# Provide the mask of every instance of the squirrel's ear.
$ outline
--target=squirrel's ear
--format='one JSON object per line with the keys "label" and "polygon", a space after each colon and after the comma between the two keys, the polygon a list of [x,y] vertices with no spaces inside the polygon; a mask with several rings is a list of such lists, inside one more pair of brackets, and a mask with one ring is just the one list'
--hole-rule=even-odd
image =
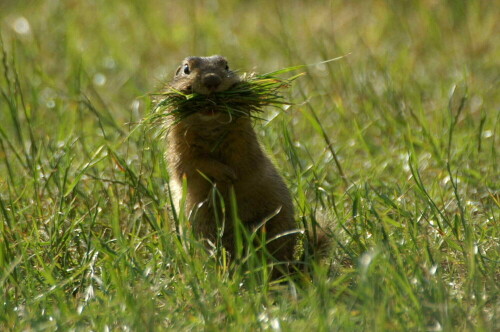
{"label": "squirrel's ear", "polygon": [[179,73],[182,67],[183,66],[179,66],[176,71],[175,75],[176,77]]}

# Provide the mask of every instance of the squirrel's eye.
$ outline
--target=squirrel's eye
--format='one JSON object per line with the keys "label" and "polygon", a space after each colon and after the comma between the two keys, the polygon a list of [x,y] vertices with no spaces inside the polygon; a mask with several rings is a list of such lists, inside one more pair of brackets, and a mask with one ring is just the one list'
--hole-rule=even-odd
{"label": "squirrel's eye", "polygon": [[187,64],[185,64],[183,70],[184,74],[189,75],[187,74],[191,74],[190,73],[189,65]]}
{"label": "squirrel's eye", "polygon": [[227,72],[229,69],[229,68],[228,64],[226,64],[225,69]]}

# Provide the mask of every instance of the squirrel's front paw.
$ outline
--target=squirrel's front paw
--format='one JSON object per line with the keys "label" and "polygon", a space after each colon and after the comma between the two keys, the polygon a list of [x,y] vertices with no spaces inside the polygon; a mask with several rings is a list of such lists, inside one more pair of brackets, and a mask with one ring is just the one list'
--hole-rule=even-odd
{"label": "squirrel's front paw", "polygon": [[225,166],[223,167],[219,167],[218,170],[214,176],[215,181],[218,182],[231,183],[237,180],[237,176],[235,172],[231,167]]}
{"label": "squirrel's front paw", "polygon": [[235,172],[231,167],[224,165],[220,164],[210,169],[205,169],[205,171],[198,169],[198,171],[203,177],[207,178],[216,182],[227,183],[232,183],[237,180],[237,176]]}

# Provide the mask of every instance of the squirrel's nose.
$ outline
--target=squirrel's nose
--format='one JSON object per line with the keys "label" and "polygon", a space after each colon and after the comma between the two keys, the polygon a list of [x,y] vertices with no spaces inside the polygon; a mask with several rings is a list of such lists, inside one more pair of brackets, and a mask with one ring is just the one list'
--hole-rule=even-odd
{"label": "squirrel's nose", "polygon": [[222,80],[218,75],[214,74],[207,74],[203,79],[203,85],[208,89],[212,91],[214,91],[218,88],[222,81]]}

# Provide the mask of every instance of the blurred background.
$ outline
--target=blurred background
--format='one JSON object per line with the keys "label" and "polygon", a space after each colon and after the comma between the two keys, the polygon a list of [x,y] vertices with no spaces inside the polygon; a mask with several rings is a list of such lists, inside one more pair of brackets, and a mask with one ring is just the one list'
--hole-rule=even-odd
{"label": "blurred background", "polygon": [[[350,137],[337,144],[339,150],[358,139],[351,134],[357,132],[368,138],[358,153],[372,155],[402,140],[396,132],[389,140],[384,136],[394,131],[393,123],[384,117],[402,121],[405,108],[419,109],[428,117],[447,108],[449,91],[458,83],[467,86],[470,99],[470,117],[480,120],[482,112],[498,110],[499,51],[500,39],[498,16],[500,11],[493,1],[399,1],[385,0],[363,1],[246,1],[226,0],[182,1],[57,1],[4,1],[0,5],[0,26],[4,48],[10,57],[15,57],[22,87],[33,97],[32,122],[41,131],[63,121],[66,134],[85,123],[87,117],[65,119],[76,105],[69,102],[81,99],[83,95],[121,126],[126,122],[137,122],[148,112],[144,96],[154,91],[171,78],[180,60],[186,56],[221,54],[228,58],[233,69],[261,73],[299,64],[316,64],[325,60],[348,54],[346,58],[332,63],[307,67],[308,75],[294,85],[292,101],[315,110],[327,132],[335,138]],[[290,119],[299,133],[297,139],[308,142],[311,149],[318,141],[310,125],[295,108]],[[439,116],[430,125],[431,132],[441,133],[444,124]],[[1,112],[0,120],[6,121],[6,112]]]}

